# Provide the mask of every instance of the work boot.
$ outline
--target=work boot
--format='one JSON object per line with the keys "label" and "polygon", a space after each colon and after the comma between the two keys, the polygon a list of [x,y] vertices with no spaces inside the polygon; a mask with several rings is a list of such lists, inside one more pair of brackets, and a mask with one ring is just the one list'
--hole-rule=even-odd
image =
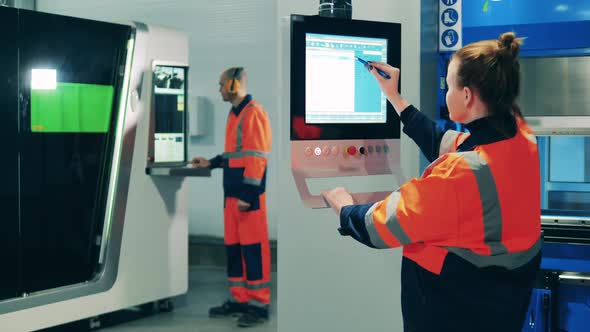
{"label": "work boot", "polygon": [[217,307],[213,307],[209,309],[209,317],[222,317],[235,316],[241,313],[245,313],[247,310],[247,304],[236,302],[229,300]]}
{"label": "work boot", "polygon": [[268,307],[260,307],[252,305],[247,305],[247,311],[240,316],[237,323],[238,327],[252,327],[263,323],[268,320]]}

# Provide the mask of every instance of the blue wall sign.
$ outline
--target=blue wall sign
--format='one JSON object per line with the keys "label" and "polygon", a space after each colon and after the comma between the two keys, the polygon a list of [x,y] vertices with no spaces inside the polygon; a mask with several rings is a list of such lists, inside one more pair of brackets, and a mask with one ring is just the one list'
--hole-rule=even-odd
{"label": "blue wall sign", "polygon": [[457,0],[441,0],[443,5],[448,6],[452,6],[456,4],[457,2]]}
{"label": "blue wall sign", "polygon": [[445,26],[450,27],[451,27],[457,24],[459,17],[459,15],[457,11],[451,8],[447,8],[449,9],[444,10],[441,16],[441,21]]}
{"label": "blue wall sign", "polygon": [[452,29],[448,29],[443,32],[443,33],[441,37],[441,42],[445,47],[450,48],[454,47],[458,43],[459,39],[458,33],[454,30]]}
{"label": "blue wall sign", "polygon": [[442,0],[439,4],[439,51],[444,52],[450,52],[458,50],[463,44],[463,39],[462,34],[463,30],[462,21],[462,0]]}

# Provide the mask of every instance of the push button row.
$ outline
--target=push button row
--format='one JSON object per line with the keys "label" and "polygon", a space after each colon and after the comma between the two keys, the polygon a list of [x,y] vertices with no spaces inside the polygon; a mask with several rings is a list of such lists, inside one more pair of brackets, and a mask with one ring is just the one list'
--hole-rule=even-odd
{"label": "push button row", "polygon": [[325,146],[323,148],[317,147],[313,148],[309,147],[306,147],[304,152],[306,156],[310,156],[313,155],[317,156],[324,155],[338,155],[340,149],[336,146],[331,147]]}
{"label": "push button row", "polygon": [[[357,152],[363,155],[373,154],[373,150],[374,151],[379,154],[383,151],[385,153],[389,153],[389,146],[385,145],[378,145],[374,146],[368,146],[366,147],[362,146],[357,148],[356,146],[349,146],[344,150],[345,154],[353,156],[357,154]],[[306,156],[313,156],[311,155],[319,156],[323,155],[327,156],[332,155],[336,156],[339,152],[339,148],[336,146],[331,147],[325,146],[323,148],[317,147],[314,148],[310,147],[306,147],[304,152]]]}
{"label": "push button row", "polygon": [[[361,155],[365,155],[372,154],[374,150],[377,153],[381,153],[383,150],[384,154],[389,152],[389,146],[385,145],[381,146],[382,145],[378,145],[376,146],[370,146],[364,147],[362,146],[358,148],[358,151]],[[355,155],[357,151],[357,148],[353,146],[349,146],[346,151],[350,155]]]}

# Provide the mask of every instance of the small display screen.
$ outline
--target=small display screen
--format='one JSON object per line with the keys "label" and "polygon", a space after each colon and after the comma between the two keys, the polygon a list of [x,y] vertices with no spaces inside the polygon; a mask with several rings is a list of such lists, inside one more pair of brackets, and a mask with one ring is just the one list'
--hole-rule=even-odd
{"label": "small display screen", "polygon": [[327,123],[339,124],[348,123],[387,123],[387,103],[386,98],[379,88],[377,81],[373,76],[357,58],[367,61],[387,62],[388,39],[377,38],[310,33],[306,33],[305,64],[306,71],[305,80],[305,122],[310,124]]}
{"label": "small display screen", "polygon": [[182,67],[157,65],[154,70],[154,101],[155,113],[154,140],[154,162],[159,163],[182,163],[186,161],[186,155],[185,142],[186,138],[185,129],[186,81],[186,68]]}

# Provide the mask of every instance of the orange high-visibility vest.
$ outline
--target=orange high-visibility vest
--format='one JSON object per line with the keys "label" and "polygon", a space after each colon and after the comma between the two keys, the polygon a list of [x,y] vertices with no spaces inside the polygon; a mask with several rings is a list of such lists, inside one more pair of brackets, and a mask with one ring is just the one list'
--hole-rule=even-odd
{"label": "orange high-visibility vest", "polygon": [[225,146],[223,155],[224,165],[224,189],[226,197],[235,197],[252,204],[254,209],[256,208],[258,195],[265,192],[266,172],[271,143],[271,130],[268,115],[256,101],[250,100],[237,115],[233,110],[229,114],[226,129]]}
{"label": "orange high-visibility vest", "polygon": [[371,243],[378,248],[398,247],[404,245],[404,256],[414,261],[425,269],[437,274],[441,272],[446,255],[451,252],[479,267],[498,266],[513,269],[523,265],[537,255],[541,247],[540,234],[540,182],[539,159],[535,136],[523,122],[519,121],[517,134],[512,138],[478,146],[471,152],[454,152],[469,134],[447,131],[442,138],[439,158],[429,165],[422,176],[403,185],[384,200],[373,205],[365,215],[365,223]]}

